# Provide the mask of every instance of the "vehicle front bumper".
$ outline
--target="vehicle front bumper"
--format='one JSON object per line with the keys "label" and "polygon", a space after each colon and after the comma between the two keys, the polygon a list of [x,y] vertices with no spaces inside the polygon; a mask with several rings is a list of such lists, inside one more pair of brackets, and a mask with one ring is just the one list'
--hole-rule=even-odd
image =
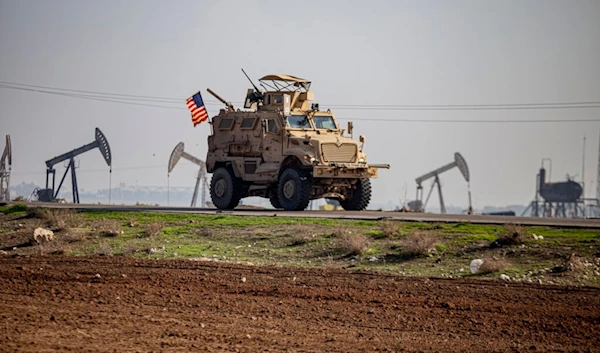
{"label": "vehicle front bumper", "polygon": [[323,165],[313,166],[313,177],[316,178],[377,178],[378,174],[377,168],[369,167],[368,165],[352,163],[332,163],[329,165]]}

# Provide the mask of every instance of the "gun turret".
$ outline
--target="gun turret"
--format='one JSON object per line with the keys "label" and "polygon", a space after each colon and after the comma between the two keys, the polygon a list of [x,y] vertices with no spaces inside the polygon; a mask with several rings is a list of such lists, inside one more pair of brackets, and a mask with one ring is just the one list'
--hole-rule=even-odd
{"label": "gun turret", "polygon": [[249,90],[248,88],[248,93],[247,93],[244,106],[245,108],[249,108],[251,107],[253,103],[257,103],[262,101],[264,97],[264,95],[249,77],[246,73],[243,68],[241,70],[253,86],[254,90],[252,93],[250,88]]}
{"label": "gun turret", "polygon": [[228,111],[233,112],[234,110],[234,109],[233,105],[229,102],[226,101],[221,97],[209,88],[207,88],[207,91],[217,99],[224,104],[225,104],[228,110]]}

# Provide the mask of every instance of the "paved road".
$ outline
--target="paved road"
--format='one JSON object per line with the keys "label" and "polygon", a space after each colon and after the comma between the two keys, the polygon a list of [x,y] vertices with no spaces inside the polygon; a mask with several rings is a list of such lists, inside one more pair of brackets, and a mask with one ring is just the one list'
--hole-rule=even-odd
{"label": "paved road", "polygon": [[32,206],[39,206],[57,208],[70,208],[82,210],[101,210],[134,212],[138,211],[169,212],[203,214],[227,214],[245,216],[267,216],[351,219],[378,220],[383,219],[425,222],[464,222],[482,224],[505,224],[510,223],[535,226],[553,226],[587,228],[600,228],[600,219],[567,219],[505,216],[440,214],[424,213],[410,213],[390,211],[298,211],[287,211],[270,209],[242,208],[231,211],[221,211],[216,209],[204,208],[153,206],[102,205],[94,204],[65,204],[32,202],[27,205]]}

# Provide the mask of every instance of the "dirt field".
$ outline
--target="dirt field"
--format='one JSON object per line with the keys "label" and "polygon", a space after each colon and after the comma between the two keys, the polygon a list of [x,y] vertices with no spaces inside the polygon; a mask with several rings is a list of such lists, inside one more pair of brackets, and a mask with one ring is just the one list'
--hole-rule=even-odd
{"label": "dirt field", "polygon": [[487,351],[600,351],[600,289],[547,286],[482,280],[416,278],[332,269],[306,269],[247,266],[188,260],[146,260],[121,257],[17,257],[1,256],[0,261],[0,281],[1,351],[78,351],[247,351]]}

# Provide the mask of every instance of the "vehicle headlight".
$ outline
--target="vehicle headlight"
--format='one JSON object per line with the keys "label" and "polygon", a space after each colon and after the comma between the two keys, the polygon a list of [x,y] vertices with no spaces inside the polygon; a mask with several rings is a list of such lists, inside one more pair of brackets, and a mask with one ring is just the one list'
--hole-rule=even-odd
{"label": "vehicle headlight", "polygon": [[311,156],[309,159],[310,163],[313,163],[314,164],[317,160],[314,156]]}
{"label": "vehicle headlight", "polygon": [[358,161],[358,162],[362,164],[366,163],[366,161],[364,157],[360,157]]}

